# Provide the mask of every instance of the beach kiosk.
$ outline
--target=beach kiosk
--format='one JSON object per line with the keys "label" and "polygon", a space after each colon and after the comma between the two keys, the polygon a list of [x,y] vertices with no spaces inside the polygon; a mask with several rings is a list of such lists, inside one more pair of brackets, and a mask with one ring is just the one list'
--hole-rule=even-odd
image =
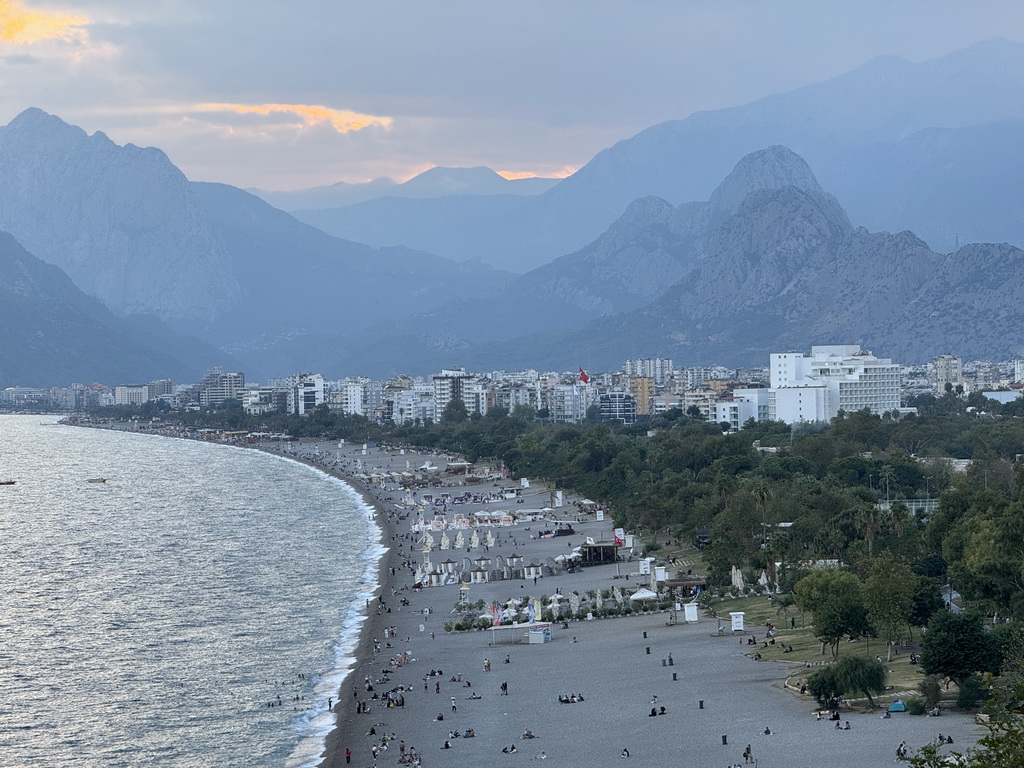
{"label": "beach kiosk", "polygon": [[684,604],[684,613],[686,622],[690,623],[691,622],[696,623],[698,620],[698,604],[692,602]]}
{"label": "beach kiosk", "polygon": [[730,612],[732,632],[744,632],[744,622],[745,612]]}
{"label": "beach kiosk", "polygon": [[524,571],[524,577],[527,579],[539,578],[543,577],[543,565],[535,562],[525,566]]}

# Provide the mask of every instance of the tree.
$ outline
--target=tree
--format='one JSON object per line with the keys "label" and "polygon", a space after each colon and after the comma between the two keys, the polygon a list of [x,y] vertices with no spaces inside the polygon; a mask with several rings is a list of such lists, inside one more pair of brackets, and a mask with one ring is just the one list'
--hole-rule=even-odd
{"label": "tree", "polygon": [[849,656],[841,659],[834,665],[836,680],[843,693],[859,692],[864,694],[868,699],[870,708],[876,707],[871,694],[885,692],[886,670],[881,662],[861,656]]}
{"label": "tree", "polygon": [[461,399],[453,398],[446,405],[442,413],[441,420],[444,423],[460,423],[466,421],[468,414],[465,404]]}
{"label": "tree", "polygon": [[842,693],[836,674],[834,665],[818,669],[807,678],[807,688],[822,708],[827,709],[835,708],[838,696]]}
{"label": "tree", "polygon": [[886,638],[888,647],[887,660],[892,661],[892,642],[898,633],[908,622],[914,607],[915,576],[908,565],[888,552],[883,552],[872,562],[868,578],[865,584],[864,597],[868,620]]}
{"label": "tree", "polygon": [[815,635],[822,644],[822,654],[826,645],[831,646],[833,659],[838,657],[839,642],[845,637],[859,636],[869,628],[862,596],[862,585],[856,575],[847,571],[820,570],[814,571],[794,585],[798,601],[802,608],[812,613]]}
{"label": "tree", "polygon": [[981,617],[975,614],[957,613],[944,609],[934,615],[928,626],[928,630],[922,641],[921,665],[926,674],[936,674],[959,683],[976,672],[998,672],[1001,660],[998,648],[983,626]]}
{"label": "tree", "polygon": [[926,626],[934,614],[943,608],[945,604],[940,593],[940,583],[938,579],[918,574],[915,578],[913,594],[913,604],[908,622],[911,627],[918,626]]}

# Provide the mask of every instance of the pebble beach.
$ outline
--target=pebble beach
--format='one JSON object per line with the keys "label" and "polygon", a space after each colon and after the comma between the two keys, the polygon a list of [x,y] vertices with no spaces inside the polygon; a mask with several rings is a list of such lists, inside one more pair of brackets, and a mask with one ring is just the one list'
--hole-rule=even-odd
{"label": "pebble beach", "polygon": [[[446,631],[456,621],[462,583],[415,587],[422,562],[487,557],[498,563],[515,554],[525,562],[552,563],[586,541],[611,541],[613,528],[570,495],[555,509],[548,488],[496,476],[473,482],[445,470],[460,458],[403,449],[306,441],[260,447],[307,462],[345,480],[362,493],[383,533],[377,597],[369,603],[353,669],[332,704],[337,725],[328,737],[322,766],[469,765],[517,766],[528,760],[552,760],[564,765],[608,766],[635,759],[645,763],[728,767],[745,764],[744,750],[750,746],[749,764],[792,768],[890,766],[901,741],[914,750],[944,734],[954,740],[945,750],[963,749],[981,734],[971,717],[949,713],[940,718],[852,710],[842,714],[848,731],[815,717],[815,701],[785,688],[785,680],[803,667],[802,658],[789,663],[753,661],[744,641],[756,627],[734,635],[728,623],[701,612],[696,622],[685,622],[683,611],[657,610],[625,616],[551,623],[549,642],[528,642],[527,629]],[[471,495],[479,500],[447,508],[449,516],[498,511],[548,510],[546,519],[480,528],[478,547],[423,553],[422,537],[411,524],[436,510],[408,506],[408,494],[390,479],[427,465],[433,487],[417,494]],[[617,588],[628,596],[646,582],[635,558],[568,571],[545,569],[543,577],[502,579],[470,584],[465,600],[490,604]],[[574,535],[541,537],[541,532],[571,523]],[[500,500],[518,489],[517,499]],[[489,529],[494,546],[484,544]]]}

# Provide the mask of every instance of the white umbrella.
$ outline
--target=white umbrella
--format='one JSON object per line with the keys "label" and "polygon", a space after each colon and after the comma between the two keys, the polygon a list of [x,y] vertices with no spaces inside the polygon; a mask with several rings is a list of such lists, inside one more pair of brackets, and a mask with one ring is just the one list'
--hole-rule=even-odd
{"label": "white umbrella", "polygon": [[440,540],[440,550],[447,550],[451,548],[451,544],[450,540],[447,535],[447,533],[443,533]]}
{"label": "white umbrella", "polygon": [[565,596],[559,593],[555,593],[549,596],[550,601],[557,603],[559,600],[566,599]]}
{"label": "white umbrella", "polygon": [[470,547],[474,549],[478,547],[480,543],[479,536],[476,530],[474,530],[471,536],[470,541]]}
{"label": "white umbrella", "polygon": [[456,536],[454,544],[454,548],[461,550],[465,545],[465,541],[463,533],[459,531]]}

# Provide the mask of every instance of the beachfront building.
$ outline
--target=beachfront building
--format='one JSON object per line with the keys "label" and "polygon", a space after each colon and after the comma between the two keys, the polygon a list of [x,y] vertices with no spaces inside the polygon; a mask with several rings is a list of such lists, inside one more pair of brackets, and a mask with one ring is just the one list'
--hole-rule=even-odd
{"label": "beachfront building", "polygon": [[391,418],[395,424],[402,425],[409,423],[423,423],[429,420],[436,422],[440,415],[436,405],[435,390],[433,383],[415,382],[407,389],[398,390],[392,393],[391,404]]}
{"label": "beachfront building", "polygon": [[245,389],[245,375],[241,372],[225,372],[222,367],[218,366],[209,371],[205,377],[196,386],[196,399],[201,407],[218,407],[230,399],[240,399],[241,392]]}
{"label": "beachfront building", "polygon": [[239,395],[243,410],[249,415],[261,415],[271,413],[283,413],[287,411],[288,398],[286,392],[279,388],[271,386],[261,386],[255,385],[246,388]]}
{"label": "beachfront building", "polygon": [[367,394],[367,389],[370,382],[369,378],[350,378],[329,384],[326,399],[329,410],[348,415],[368,416],[372,410],[369,406]]}
{"label": "beachfront building", "polygon": [[793,352],[771,354],[770,362],[769,418],[790,423],[831,421],[840,411],[853,412],[866,409],[879,415],[900,409],[900,366],[889,359],[878,358],[856,345],[823,345],[812,347],[810,354]]}
{"label": "beachfront building", "polygon": [[141,405],[147,402],[151,399],[148,384],[127,384],[125,385],[117,385],[114,390],[114,404],[119,405],[134,406]]}
{"label": "beachfront building", "polygon": [[319,405],[325,402],[325,379],[320,373],[299,373],[288,377],[270,380],[268,385],[286,393],[287,399],[287,413],[302,415],[313,410]]}

